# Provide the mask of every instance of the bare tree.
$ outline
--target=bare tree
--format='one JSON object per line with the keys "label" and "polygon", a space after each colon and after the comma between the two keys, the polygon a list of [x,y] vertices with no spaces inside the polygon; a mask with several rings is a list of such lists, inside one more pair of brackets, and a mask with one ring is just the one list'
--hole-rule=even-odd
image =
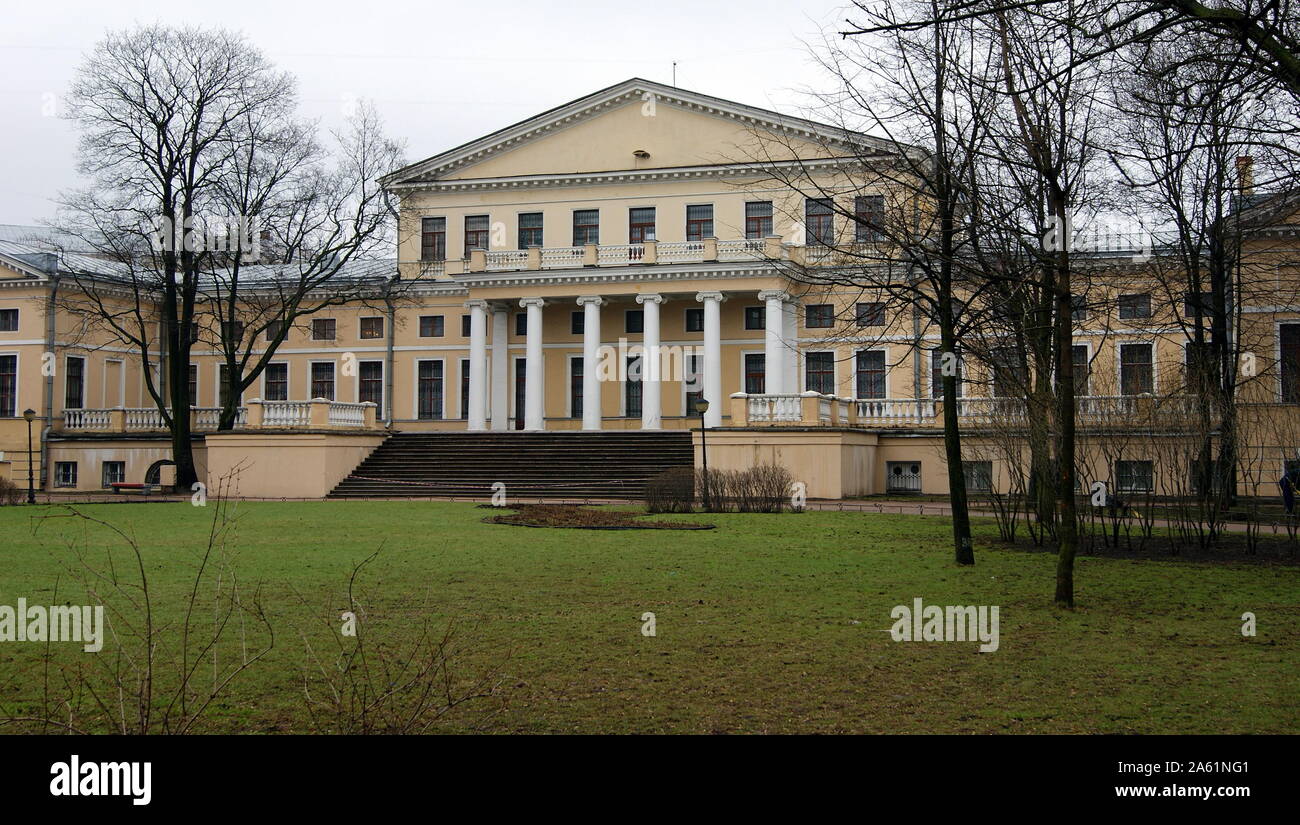
{"label": "bare tree", "polygon": [[[80,130],[79,168],[91,179],[88,187],[62,196],[61,228],[97,253],[93,262],[66,255],[63,267],[70,282],[59,303],[138,354],[145,386],[170,431],[178,484],[189,486],[196,478],[192,454],[188,378],[192,347],[208,334],[225,352],[232,387],[248,387],[283,340],[288,323],[317,306],[322,286],[346,294],[349,284],[337,276],[388,232],[392,211],[373,180],[378,171],[398,165],[399,147],[383,138],[372,112],[364,110],[340,142],[341,158],[336,171],[326,170],[327,154],[313,142],[310,125],[293,120],[297,94],[292,77],[276,70],[243,37],[224,31],[156,25],[111,34],[84,60],[69,95],[69,116]],[[274,271],[254,266],[263,241],[273,248]],[[277,335],[263,336],[258,359],[250,359],[254,335],[275,325]],[[231,424],[237,391],[228,393],[224,427]],[[250,327],[233,316],[250,311],[260,320]],[[244,279],[246,268],[258,269],[259,277]],[[256,223],[269,218],[265,233]]]}

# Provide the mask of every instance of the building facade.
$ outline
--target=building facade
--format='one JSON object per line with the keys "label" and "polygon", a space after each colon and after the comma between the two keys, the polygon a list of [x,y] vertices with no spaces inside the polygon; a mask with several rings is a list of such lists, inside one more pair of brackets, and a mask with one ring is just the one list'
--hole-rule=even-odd
{"label": "building facade", "polygon": [[[242,448],[276,464],[249,433],[275,431],[274,450],[291,450],[293,431],[345,444],[303,495],[324,493],[389,430],[509,431],[708,428],[714,467],[781,462],[821,497],[948,490],[942,451],[937,331],[910,306],[854,287],[797,276],[799,271],[844,265],[826,250],[875,240],[842,212],[869,215],[889,203],[888,194],[855,188],[838,210],[779,183],[772,168],[796,167],[833,193],[872,150],[890,164],[889,146],[832,127],[641,80],[631,79],[390,174],[382,182],[400,201],[395,258],[371,267],[399,285],[386,299],[328,307],[292,329],[254,390],[243,394],[238,442],[214,432],[225,386],[221,357],[200,335],[190,375],[200,470],[219,441],[224,468]],[[95,266],[84,255],[30,238],[0,240],[0,468],[21,483],[27,476],[25,409],[35,411],[35,476],[44,490],[93,491],[117,481],[142,482],[171,451],[144,383],[139,354],[62,308],[56,294],[60,269]],[[1118,253],[1105,256],[1078,321],[1074,354],[1082,372],[1080,427],[1102,439],[1120,419],[1131,422],[1122,457],[1095,450],[1096,477],[1156,475],[1135,418],[1184,387],[1187,338],[1177,322],[1184,307],[1146,282],[1145,262]],[[1252,367],[1259,378],[1244,391],[1258,418],[1259,480],[1275,479],[1300,453],[1300,326],[1295,225],[1281,223],[1263,237],[1279,260],[1270,299],[1242,307],[1242,333],[1259,340]],[[974,484],[999,484],[997,437],[989,430],[1005,406],[996,368],[961,363],[962,419],[970,427]],[[292,478],[291,461],[274,470]]]}

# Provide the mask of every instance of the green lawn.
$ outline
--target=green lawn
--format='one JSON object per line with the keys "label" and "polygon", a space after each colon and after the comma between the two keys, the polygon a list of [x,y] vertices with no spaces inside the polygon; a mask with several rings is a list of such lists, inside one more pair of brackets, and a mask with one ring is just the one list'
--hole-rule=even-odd
{"label": "green lawn", "polygon": [[[455,675],[463,680],[496,671],[501,683],[495,697],[459,706],[438,724],[439,731],[552,732],[1074,732],[1139,733],[1300,732],[1300,601],[1296,567],[1081,557],[1076,571],[1078,610],[1062,611],[1050,606],[1055,556],[1001,547],[990,524],[979,523],[976,567],[952,565],[945,518],[832,512],[774,515],[699,515],[667,517],[718,525],[710,531],[591,531],[534,529],[481,523],[487,511],[459,502],[240,503],[232,536],[233,568],[246,590],[257,584],[276,636],[274,650],[232,684],[200,730],[261,732],[313,730],[301,698],[307,644],[328,647],[353,566],[383,546],[359,579],[368,638],[399,641],[426,616],[458,623]],[[62,508],[0,508],[0,605],[54,602],[82,603],[74,551],[83,549],[89,565],[127,579],[133,574],[123,545],[106,528],[70,519],[34,519]],[[157,614],[172,644],[214,509],[180,504],[87,504],[81,510],[138,536]],[[928,604],[1000,605],[1000,650],[981,654],[973,643],[895,643],[888,632],[891,608],[920,596]],[[0,711],[30,713],[44,682],[39,643],[0,643]],[[64,667],[112,662],[113,641],[99,654],[80,653],[77,644],[56,645],[53,656]],[[1240,616],[1247,610],[1258,616],[1258,637],[1242,638]],[[640,615],[649,610],[657,615],[657,637],[642,636]],[[218,658],[231,662],[241,641],[229,634]]]}

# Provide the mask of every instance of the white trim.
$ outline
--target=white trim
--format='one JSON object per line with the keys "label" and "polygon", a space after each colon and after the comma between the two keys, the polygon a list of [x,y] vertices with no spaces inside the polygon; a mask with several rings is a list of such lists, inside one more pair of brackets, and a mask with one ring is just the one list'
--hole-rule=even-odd
{"label": "white trim", "polygon": [[[87,378],[88,357],[84,355],[65,354],[64,365],[64,379],[63,386],[64,392],[58,408],[65,410],[70,409],[85,409],[87,398],[88,385]],[[67,363],[74,358],[82,361],[81,394],[81,408],[69,408],[66,404],[68,392],[68,380],[71,373]]]}
{"label": "white trim", "polygon": [[886,399],[895,397],[891,391],[891,379],[895,368],[890,361],[890,350],[887,346],[868,346],[851,349],[850,390],[847,396],[856,400],[862,397],[858,395],[858,386],[857,377],[859,371],[857,361],[859,353],[870,352],[882,352],[884,356],[884,395],[875,400]]}
{"label": "white trim", "polygon": [[[1283,368],[1282,349],[1282,326],[1300,326],[1300,318],[1292,318],[1290,319],[1275,319],[1274,324],[1275,329],[1274,342],[1274,362],[1277,366],[1277,373],[1275,399],[1280,403],[1286,403],[1283,399],[1284,386],[1282,372]],[[1295,378],[1300,384],[1300,374]],[[1297,364],[1297,370],[1300,370],[1300,364]]]}
{"label": "white trim", "polygon": [[1157,349],[1155,340],[1131,340],[1129,341],[1116,341],[1115,364],[1116,396],[1141,397],[1142,394],[1128,396],[1124,391],[1122,376],[1123,363],[1122,358],[1122,347],[1136,345],[1150,345],[1151,359],[1150,363],[1152,372],[1151,395],[1155,396],[1160,386],[1160,378],[1158,366]]}
{"label": "white trim", "polygon": [[[766,349],[761,349],[755,350],[742,348],[739,353],[739,376],[740,378],[738,391],[744,393],[748,392],[746,381],[747,376],[746,363],[747,356],[752,355],[763,355],[765,359],[764,368],[764,387],[766,392],[769,368],[766,362]],[[724,396],[730,396],[726,393],[724,388]]]}
{"label": "white trim", "polygon": [[[447,399],[447,366],[445,357],[438,358],[417,358],[412,360],[412,367],[413,389],[411,398],[412,408],[412,421],[447,421],[446,415]],[[419,409],[420,397],[419,375],[420,365],[425,362],[436,362],[442,365],[440,380],[442,384],[441,403],[438,418],[421,418]]]}
{"label": "white trim", "polygon": [[462,415],[462,411],[469,412],[469,391],[471,358],[465,356],[457,358],[458,371],[457,376],[457,415],[454,420],[468,422],[468,415]]}
{"label": "white trim", "polygon": [[0,330],[0,334],[16,334],[21,330],[22,316],[22,308],[15,306],[0,306],[0,312],[14,311],[16,314],[16,321],[14,330]]}
{"label": "white trim", "polygon": [[353,397],[355,402],[361,403],[360,394],[360,380],[361,364],[366,363],[378,363],[380,367],[380,402],[377,407],[378,420],[383,421],[385,417],[386,406],[389,399],[386,398],[386,367],[384,359],[358,359],[356,374],[354,378],[354,392]]}
{"label": "white trim", "polygon": [[[382,315],[378,316],[357,316],[357,340],[384,340],[388,334],[387,325],[385,316]],[[376,338],[364,337],[361,335],[363,322],[367,320],[377,320],[381,321],[381,334]]]}
{"label": "white trim", "polygon": [[292,400],[293,396],[292,392],[293,388],[291,362],[282,360],[268,361],[259,378],[259,398],[264,401],[272,399],[267,399],[266,384],[267,373],[272,366],[281,365],[285,367],[286,376],[285,385],[285,400]]}
{"label": "white trim", "polygon": [[311,400],[315,397],[313,393],[313,368],[315,364],[328,364],[331,368],[331,383],[333,391],[333,397],[327,400],[338,400],[339,382],[339,373],[337,359],[310,359],[308,362],[308,371],[306,387],[307,400]]}
{"label": "white trim", "polygon": [[[572,368],[574,361],[585,362],[585,357],[584,353],[580,351],[576,356],[571,353],[566,354],[565,359],[566,393],[565,391],[566,403],[566,417],[570,419],[578,418],[580,421],[580,416],[575,416],[572,402],[573,400],[573,381],[574,377]],[[584,406],[588,402],[584,394]]]}
{"label": "white trim", "polygon": [[[12,355],[15,359],[14,376],[14,413],[13,417],[21,419],[24,406],[21,401],[22,379],[22,371],[21,366],[22,360],[22,356],[21,352],[14,350],[8,351],[0,350],[0,357]],[[0,421],[8,417],[0,413]]]}
{"label": "white trim", "polygon": [[802,357],[799,361],[800,371],[798,389],[791,391],[800,393],[808,391],[806,378],[808,357],[812,354],[829,353],[832,357],[832,394],[838,394],[839,382],[840,377],[838,368],[839,360],[835,349],[804,349],[799,351]]}

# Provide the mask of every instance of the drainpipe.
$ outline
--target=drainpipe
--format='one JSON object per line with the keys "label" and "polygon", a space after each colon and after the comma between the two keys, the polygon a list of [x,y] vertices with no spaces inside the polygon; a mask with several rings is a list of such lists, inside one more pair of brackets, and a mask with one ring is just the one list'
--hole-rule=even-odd
{"label": "drainpipe", "polygon": [[[57,358],[55,358],[56,369],[48,370],[45,376],[44,397],[44,423],[40,437],[41,445],[40,470],[41,488],[46,489],[48,461],[48,438],[52,430],[54,398],[54,381],[57,370]],[[45,352],[54,358],[57,326],[56,303],[60,280],[56,258],[51,276],[49,296],[46,308],[46,321]]]}

